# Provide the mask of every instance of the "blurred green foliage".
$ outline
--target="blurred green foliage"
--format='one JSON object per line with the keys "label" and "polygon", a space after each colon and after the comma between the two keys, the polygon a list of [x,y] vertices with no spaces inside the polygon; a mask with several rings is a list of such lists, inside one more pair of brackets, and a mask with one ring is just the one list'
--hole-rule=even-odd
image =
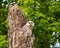
{"label": "blurred green foliage", "polygon": [[8,43],[6,39],[6,35],[0,35],[0,48],[7,48],[7,43]]}
{"label": "blurred green foliage", "polygon": [[[57,39],[58,39],[60,43],[60,5],[60,1],[54,0],[8,0],[8,2],[6,1],[3,2],[3,0],[0,0],[0,48],[7,48],[7,38],[6,40],[7,36],[7,15],[8,17],[7,13],[8,15],[7,5],[14,2],[18,3],[18,4],[22,9],[23,7],[23,9],[25,13],[27,21],[28,20],[30,20],[34,21],[35,25],[34,30],[33,28],[33,33],[35,36],[34,47],[37,48],[50,48],[50,44],[54,45],[55,44]],[[56,38],[57,35],[55,35],[57,34],[53,35],[53,31],[55,33],[57,33],[58,31],[59,35],[58,33],[59,36],[57,37]]]}

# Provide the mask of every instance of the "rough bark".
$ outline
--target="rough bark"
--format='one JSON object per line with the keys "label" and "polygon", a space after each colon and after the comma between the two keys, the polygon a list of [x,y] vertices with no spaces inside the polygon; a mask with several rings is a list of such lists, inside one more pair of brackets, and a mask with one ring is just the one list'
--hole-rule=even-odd
{"label": "rough bark", "polygon": [[[9,12],[8,12],[8,48],[29,48],[29,47],[26,46],[26,45],[28,45],[29,43],[27,44],[28,41],[32,39],[32,37],[31,38],[28,37],[28,38],[25,39],[25,36],[24,35],[21,35],[21,29],[26,24],[26,19],[24,14],[21,8],[18,7],[18,5],[16,4],[15,5],[11,5],[9,6]],[[23,44],[24,41],[27,43]],[[23,44],[23,46],[20,45]],[[32,46],[30,48],[32,48]],[[34,38],[34,37],[33,37]],[[25,46],[26,46],[26,47]]]}

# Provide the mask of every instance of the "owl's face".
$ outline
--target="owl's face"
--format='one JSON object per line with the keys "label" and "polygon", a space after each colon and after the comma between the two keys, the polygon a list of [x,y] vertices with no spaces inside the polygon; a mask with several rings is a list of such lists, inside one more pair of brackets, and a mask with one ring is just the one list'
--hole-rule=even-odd
{"label": "owl's face", "polygon": [[27,26],[34,27],[34,22],[32,21],[28,21],[26,24]]}

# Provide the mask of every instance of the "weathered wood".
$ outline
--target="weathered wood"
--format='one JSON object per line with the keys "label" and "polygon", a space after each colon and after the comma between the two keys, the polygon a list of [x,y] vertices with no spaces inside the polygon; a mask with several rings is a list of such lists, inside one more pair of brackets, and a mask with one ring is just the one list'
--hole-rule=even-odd
{"label": "weathered wood", "polygon": [[[28,36],[25,36],[24,32],[27,32],[27,31],[23,31],[23,30],[28,30],[23,28],[26,25],[26,19],[24,13],[21,8],[18,7],[18,5],[16,4],[15,5],[11,5],[9,6],[9,12],[8,12],[8,48],[32,48],[31,43],[32,42],[33,45],[34,37],[32,33],[31,36],[28,37]],[[24,43],[26,43],[24,44]],[[29,31],[30,32],[30,31]],[[32,32],[32,31],[31,31]],[[30,44],[30,45],[29,45]],[[29,46],[29,47],[28,47]]]}

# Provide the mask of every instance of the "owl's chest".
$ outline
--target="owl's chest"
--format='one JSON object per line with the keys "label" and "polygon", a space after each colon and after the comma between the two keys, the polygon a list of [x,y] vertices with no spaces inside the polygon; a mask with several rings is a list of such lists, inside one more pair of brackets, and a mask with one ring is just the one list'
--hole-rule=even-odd
{"label": "owl's chest", "polygon": [[24,35],[27,36],[31,36],[32,34],[31,29],[30,31],[29,29],[25,31]]}

